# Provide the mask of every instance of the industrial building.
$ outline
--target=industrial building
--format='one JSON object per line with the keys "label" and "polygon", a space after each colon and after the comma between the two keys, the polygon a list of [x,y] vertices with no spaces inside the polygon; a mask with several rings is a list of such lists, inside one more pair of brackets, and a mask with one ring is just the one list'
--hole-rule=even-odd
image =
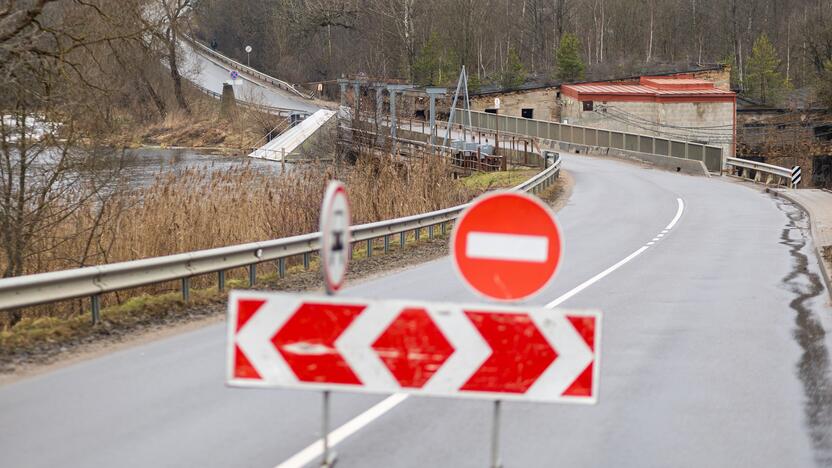
{"label": "industrial building", "polygon": [[735,155],[736,133],[736,93],[715,87],[713,82],[684,75],[665,77],[641,77],[638,81],[585,83],[562,86],[560,92],[560,120],[570,124],[610,130],[644,134],[664,138],[682,140],[722,147],[725,155],[731,156]]}

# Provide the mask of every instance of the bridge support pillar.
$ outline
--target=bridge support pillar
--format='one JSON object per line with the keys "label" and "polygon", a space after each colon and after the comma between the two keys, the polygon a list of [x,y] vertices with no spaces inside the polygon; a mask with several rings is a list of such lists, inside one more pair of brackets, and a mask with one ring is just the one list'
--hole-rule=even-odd
{"label": "bridge support pillar", "polygon": [[233,86],[229,83],[224,83],[221,99],[221,108],[220,112],[221,118],[228,120],[232,120],[236,113],[236,100]]}
{"label": "bridge support pillar", "polygon": [[436,109],[435,105],[437,96],[444,96],[447,92],[447,88],[439,88],[427,87],[426,92],[430,98],[429,117],[429,122],[430,144],[435,146],[436,142]]}
{"label": "bridge support pillar", "polygon": [[344,79],[338,79],[337,81],[340,87],[340,106],[342,107],[346,106],[346,98],[347,86],[349,82],[348,80]]}

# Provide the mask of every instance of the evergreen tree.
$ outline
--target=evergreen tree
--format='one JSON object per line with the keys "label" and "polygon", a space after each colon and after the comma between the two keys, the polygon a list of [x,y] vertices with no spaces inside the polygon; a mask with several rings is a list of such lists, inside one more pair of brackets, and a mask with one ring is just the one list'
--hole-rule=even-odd
{"label": "evergreen tree", "polygon": [[500,83],[503,88],[515,88],[523,84],[526,78],[526,72],[518,54],[513,47],[509,49],[506,66],[500,77]]}
{"label": "evergreen tree", "polygon": [[780,63],[776,50],[766,35],[762,34],[755,41],[748,62],[748,71],[746,79],[746,94],[747,94],[763,103],[770,104],[779,101],[783,94],[790,86],[778,70]]}
{"label": "evergreen tree", "polygon": [[453,78],[453,65],[456,61],[452,52],[443,50],[439,36],[434,32],[420,51],[413,65],[413,78],[414,82],[422,86],[429,85],[439,85],[444,83]]}
{"label": "evergreen tree", "polygon": [[584,79],[585,66],[580,55],[580,50],[581,46],[580,41],[576,35],[569,33],[564,33],[561,39],[560,44],[556,52],[557,73],[556,77],[565,82],[572,82]]}

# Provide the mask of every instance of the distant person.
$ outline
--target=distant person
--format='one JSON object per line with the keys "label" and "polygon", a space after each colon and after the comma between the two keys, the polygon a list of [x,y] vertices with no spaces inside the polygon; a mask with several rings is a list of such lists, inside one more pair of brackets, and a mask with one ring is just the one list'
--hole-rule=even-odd
{"label": "distant person", "polygon": [[218,47],[218,44],[216,39],[212,39],[210,43],[210,45],[211,49],[216,51]]}

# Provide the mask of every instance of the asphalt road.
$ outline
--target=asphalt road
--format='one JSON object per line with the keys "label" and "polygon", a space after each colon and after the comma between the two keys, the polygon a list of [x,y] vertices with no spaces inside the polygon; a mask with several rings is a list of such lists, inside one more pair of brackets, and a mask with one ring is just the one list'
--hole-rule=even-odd
{"label": "asphalt road", "polygon": [[[221,94],[223,90],[223,83],[230,80],[232,70],[220,62],[198,54],[187,42],[181,41],[182,58],[181,71],[186,78],[205,89]],[[278,88],[258,82],[245,75],[241,75],[242,84],[234,86],[235,98],[248,102],[287,109],[314,112],[320,108],[298,96]]]}
{"label": "asphalt road", "polygon": [[[615,264],[620,267],[565,300],[563,308],[596,307],[605,313],[599,404],[595,406],[504,403],[501,448],[505,467],[645,467],[832,466],[832,394],[828,353],[832,321],[803,216],[795,207],[749,187],[718,178],[707,179],[644,169],[629,164],[572,156],[564,162],[576,181],[571,201],[558,215],[564,237],[565,257],[555,282],[529,304],[547,305]],[[279,466],[320,437],[320,393],[299,391],[231,389],[224,387],[224,326],[216,325],[81,363],[0,388],[0,465],[12,467]],[[488,464],[491,408],[486,401],[408,397],[338,444],[339,467],[484,467]],[[345,294],[366,297],[467,301],[478,300],[461,284],[447,258],[353,286]],[[333,428],[345,424],[386,397],[338,393],[333,395]],[[681,198],[685,207],[674,228],[654,241],[678,213]]]}

